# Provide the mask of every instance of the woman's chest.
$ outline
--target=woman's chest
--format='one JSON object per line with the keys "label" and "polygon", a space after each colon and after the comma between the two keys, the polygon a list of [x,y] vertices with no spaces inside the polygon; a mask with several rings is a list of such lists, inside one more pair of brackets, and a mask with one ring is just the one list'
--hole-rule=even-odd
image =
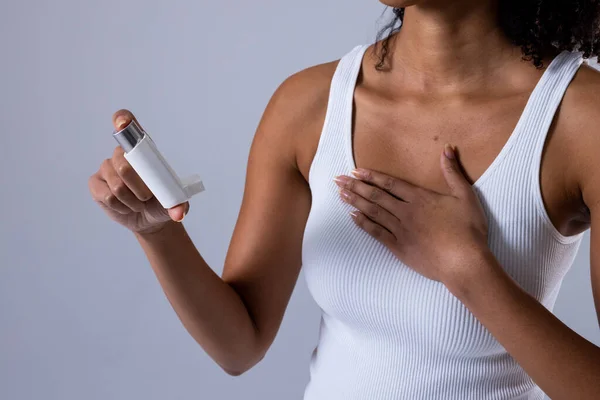
{"label": "woman's chest", "polygon": [[[389,105],[369,98],[368,94],[361,94],[360,86],[355,93],[351,127],[348,142],[341,135],[337,144],[352,157],[352,163],[358,167],[376,170],[438,192],[446,192],[447,188],[440,166],[439,157],[445,143],[455,144],[465,176],[470,183],[476,182],[490,171],[500,154],[519,151],[518,146],[508,152],[505,148],[515,130],[527,98],[521,97],[500,101],[482,100],[471,105],[447,103],[440,104],[409,101]],[[568,124],[552,124],[540,162],[540,192],[550,219],[558,231],[567,236],[585,230],[586,226],[581,222],[582,202],[569,158],[565,151],[564,139],[567,135]],[[321,131],[303,142],[303,148],[298,150],[298,164],[307,181],[310,168],[318,147]],[[529,167],[525,165],[514,169]]]}

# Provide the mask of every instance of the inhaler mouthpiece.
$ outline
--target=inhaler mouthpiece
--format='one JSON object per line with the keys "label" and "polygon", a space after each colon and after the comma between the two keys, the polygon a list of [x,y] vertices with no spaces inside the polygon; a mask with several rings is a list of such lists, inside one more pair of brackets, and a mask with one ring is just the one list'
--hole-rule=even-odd
{"label": "inhaler mouthpiece", "polygon": [[123,155],[163,207],[167,209],[186,202],[193,196],[205,190],[203,183],[198,173],[184,179],[180,179],[157,148],[150,136],[133,120],[128,125],[119,131],[114,131],[113,136],[126,153]]}

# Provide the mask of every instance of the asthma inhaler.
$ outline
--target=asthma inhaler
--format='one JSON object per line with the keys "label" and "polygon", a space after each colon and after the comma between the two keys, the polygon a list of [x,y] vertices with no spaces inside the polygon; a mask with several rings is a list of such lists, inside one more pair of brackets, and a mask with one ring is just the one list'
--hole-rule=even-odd
{"label": "asthma inhaler", "polygon": [[157,148],[154,142],[147,133],[133,119],[126,127],[113,133],[113,136],[125,152],[124,156],[152,193],[164,208],[168,209],[187,201],[193,196],[205,190],[204,186],[199,175],[196,174],[184,179],[180,179]]}

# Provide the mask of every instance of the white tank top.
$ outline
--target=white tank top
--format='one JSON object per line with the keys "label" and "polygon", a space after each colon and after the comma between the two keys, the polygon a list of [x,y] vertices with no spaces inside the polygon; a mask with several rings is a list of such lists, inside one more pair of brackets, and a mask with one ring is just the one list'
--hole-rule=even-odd
{"label": "white tank top", "polygon": [[[544,399],[544,393],[490,333],[442,283],[425,278],[397,259],[386,247],[356,225],[347,213],[355,208],[340,199],[334,177],[342,174],[349,175],[354,166],[352,146],[352,110],[355,85],[367,44],[356,47],[342,58],[333,77],[325,122],[309,175],[312,203],[303,241],[302,257],[304,274],[310,293],[322,311],[318,343],[310,359],[310,379],[305,389],[303,400],[494,399]],[[528,292],[547,308],[552,310],[561,284],[577,253],[583,234],[564,236],[552,224],[544,207],[538,179],[543,145],[554,115],[569,84],[583,60],[580,53],[564,51],[552,60],[533,91],[514,131],[496,158],[473,186],[482,203],[489,222],[489,247],[505,270]]]}

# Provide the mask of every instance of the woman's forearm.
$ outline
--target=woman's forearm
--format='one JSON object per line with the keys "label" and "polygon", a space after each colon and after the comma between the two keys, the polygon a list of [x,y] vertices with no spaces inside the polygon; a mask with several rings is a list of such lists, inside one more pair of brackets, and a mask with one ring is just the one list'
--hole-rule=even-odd
{"label": "woman's forearm", "polygon": [[258,332],[243,302],[235,290],[227,284],[212,270],[199,253],[182,224],[172,222],[159,232],[146,234],[136,233],[136,237],[141,245],[169,301],[185,327],[211,358],[228,373],[234,375],[241,374],[260,360],[261,356],[257,353]]}
{"label": "woman's forearm", "polygon": [[473,273],[452,284],[447,284],[449,289],[474,315],[491,333],[552,400],[573,399],[598,399],[600,394],[600,348],[579,335],[567,326],[517,284],[500,266],[491,252],[485,251],[480,256],[473,257]]}

